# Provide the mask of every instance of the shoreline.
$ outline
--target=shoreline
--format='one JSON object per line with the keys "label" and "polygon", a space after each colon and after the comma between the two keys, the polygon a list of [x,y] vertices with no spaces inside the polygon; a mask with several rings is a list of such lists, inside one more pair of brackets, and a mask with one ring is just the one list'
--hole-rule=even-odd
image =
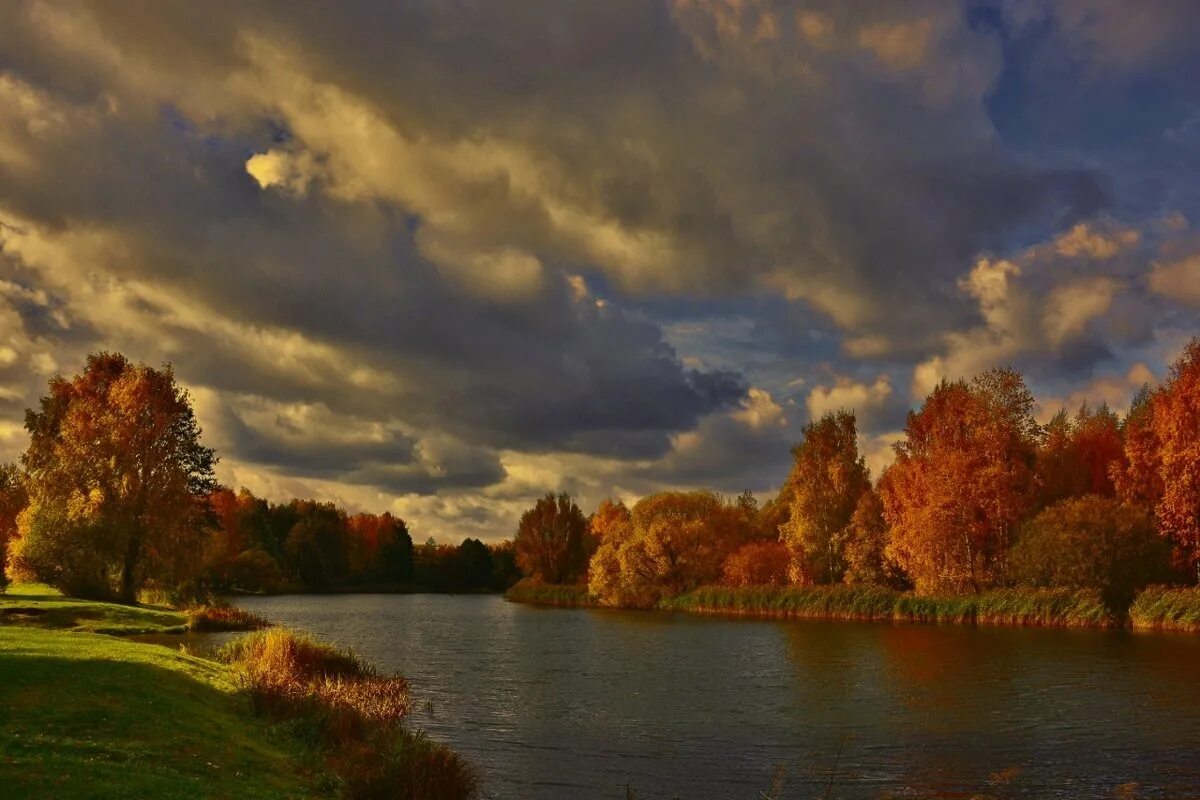
{"label": "shoreline", "polygon": [[[801,619],[822,621],[966,625],[970,626],[1147,631],[1200,634],[1200,589],[1149,586],[1136,597],[1126,620],[1118,621],[1108,613],[1097,591],[1062,589],[1000,589],[973,596],[920,596],[877,587],[840,586],[703,588],[658,602],[653,608],[641,610],[749,619]],[[505,593],[505,601],[552,608],[621,608],[602,605],[586,591],[586,587],[519,583]]]}

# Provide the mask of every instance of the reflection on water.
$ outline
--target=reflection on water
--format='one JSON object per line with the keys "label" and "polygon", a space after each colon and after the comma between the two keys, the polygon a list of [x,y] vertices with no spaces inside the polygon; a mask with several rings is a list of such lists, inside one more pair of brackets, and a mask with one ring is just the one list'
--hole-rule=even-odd
{"label": "reflection on water", "polygon": [[1137,783],[1136,798],[1200,797],[1200,637],[880,624],[735,620],[655,613],[533,608],[486,596],[290,596],[239,600],[248,609],[354,648],[380,665],[407,674],[417,696],[416,722],[469,757],[482,773],[489,796],[500,798],[623,798],[628,784],[640,800],[655,798],[759,798],[782,764],[787,769],[782,798],[822,797],[834,772],[831,798],[876,798],[886,796],[1111,798],[1121,784]]}

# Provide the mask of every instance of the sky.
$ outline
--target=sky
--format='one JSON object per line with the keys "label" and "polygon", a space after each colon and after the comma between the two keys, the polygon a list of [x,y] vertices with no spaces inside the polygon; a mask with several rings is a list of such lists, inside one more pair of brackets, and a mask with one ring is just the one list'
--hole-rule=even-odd
{"label": "sky", "polygon": [[170,361],[190,393],[223,482],[275,500],[309,496],[406,518],[416,539],[508,538],[521,512],[546,491],[570,491],[587,513],[601,500],[693,486],[770,496],[783,481],[803,425],[830,409],[857,411],[862,451],[878,476],[909,412],[935,383],[1006,365],[1024,371],[1043,417],[1086,401],[1123,409],[1138,386],[1158,380],[1200,322],[1200,4],[1185,0],[1038,0],[785,3],[768,0],[411,0],[407,2],[10,2],[0,3],[0,459],[15,459],[27,445],[22,418],[54,374],[79,372],[88,353],[107,348],[152,365]]}

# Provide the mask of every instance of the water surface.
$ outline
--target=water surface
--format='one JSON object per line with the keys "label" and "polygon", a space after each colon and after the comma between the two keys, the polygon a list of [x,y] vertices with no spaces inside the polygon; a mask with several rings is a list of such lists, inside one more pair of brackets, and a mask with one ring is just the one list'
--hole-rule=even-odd
{"label": "water surface", "polygon": [[661,798],[757,800],[784,769],[783,798],[912,796],[1112,798],[1122,785],[1137,783],[1135,797],[1200,797],[1200,637],[1109,632],[731,619],[647,612],[550,609],[511,604],[496,596],[347,595],[244,598],[238,603],[267,617],[357,650],[383,667],[405,673],[415,689],[414,722],[468,757],[481,773],[489,797],[519,800],[625,798],[628,785],[639,800]]}

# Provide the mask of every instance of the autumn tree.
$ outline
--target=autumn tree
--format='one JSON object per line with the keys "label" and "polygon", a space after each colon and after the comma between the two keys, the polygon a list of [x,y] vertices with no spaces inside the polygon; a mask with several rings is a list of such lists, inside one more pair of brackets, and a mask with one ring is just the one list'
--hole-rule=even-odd
{"label": "autumn tree", "polygon": [[1121,503],[1116,499],[1091,494],[1066,499],[1046,509],[1023,525],[1012,554],[1013,575],[1018,584],[1027,586],[1085,588],[1099,590],[1108,610],[1118,619],[1123,618],[1138,591],[1150,583],[1163,579],[1167,569],[1169,549],[1155,532],[1152,517],[1145,509]]}
{"label": "autumn tree", "polygon": [[747,543],[729,555],[723,565],[721,583],[726,586],[736,587],[769,585],[774,586],[783,586],[789,582],[789,569],[791,554],[786,545],[778,540],[760,540]]}
{"label": "autumn tree", "polygon": [[5,569],[8,543],[15,538],[17,531],[17,517],[27,504],[28,499],[24,484],[24,477],[19,467],[14,464],[0,464],[0,592],[6,587],[8,580]]}
{"label": "autumn tree", "polygon": [[515,540],[517,563],[526,575],[540,581],[554,584],[573,583],[584,577],[589,559],[594,548],[588,529],[587,520],[569,495],[548,493],[521,516]]}
{"label": "autumn tree", "polygon": [[609,527],[591,562],[589,570],[589,591],[607,605],[650,607],[663,597],[674,596],[706,583],[715,583],[720,579],[726,559],[741,546],[756,539],[756,518],[742,501],[728,502],[712,491],[698,490],[687,492],[663,492],[644,497],[630,511],[628,525],[622,521]]}
{"label": "autumn tree", "polygon": [[919,412],[909,412],[904,439],[895,446],[896,460],[881,477],[878,488],[892,533],[887,553],[910,577],[920,593],[978,591],[1003,579],[1013,532],[1032,506],[1036,496],[1035,457],[1039,429],[1031,414],[1034,401],[1019,373],[1007,369],[987,372],[970,382],[944,382],[934,389]]}
{"label": "autumn tree", "polygon": [[1159,532],[1171,542],[1175,568],[1200,583],[1200,337],[1192,338],[1170,370],[1167,381],[1132,409],[1126,423],[1126,466],[1116,474],[1118,488],[1125,500],[1153,508]]}
{"label": "autumn tree", "polygon": [[843,579],[846,584],[865,584],[906,588],[907,580],[902,571],[886,553],[889,536],[889,529],[883,517],[883,505],[877,493],[869,486],[861,495],[846,530],[845,556],[846,568]]}
{"label": "autumn tree", "polygon": [[801,442],[793,448],[794,463],[787,479],[787,494],[791,504],[789,521],[781,527],[781,537],[792,554],[791,574],[794,581],[801,582],[808,576],[825,583],[834,583],[841,580],[845,567],[843,550],[847,527],[860,497],[869,485],[868,471],[858,451],[855,413],[843,410],[825,415],[804,427]]}
{"label": "autumn tree", "polygon": [[170,589],[190,578],[198,568],[206,528],[211,520],[207,499],[214,488],[214,452],[203,445],[187,392],[177,384],[171,366],[157,369],[130,362],[119,354],[102,353],[89,356],[85,370],[71,379],[55,376],[37,409],[25,412],[30,444],[22,458],[30,500],[19,519],[14,559],[33,575],[64,590],[134,602],[140,589],[148,583]]}
{"label": "autumn tree", "polygon": [[1104,404],[1094,409],[1084,403],[1073,418],[1061,410],[1044,426],[1036,457],[1039,506],[1046,507],[1067,498],[1089,494],[1114,497],[1116,492],[1112,476],[1121,470],[1125,457],[1121,426],[1118,417]]}

